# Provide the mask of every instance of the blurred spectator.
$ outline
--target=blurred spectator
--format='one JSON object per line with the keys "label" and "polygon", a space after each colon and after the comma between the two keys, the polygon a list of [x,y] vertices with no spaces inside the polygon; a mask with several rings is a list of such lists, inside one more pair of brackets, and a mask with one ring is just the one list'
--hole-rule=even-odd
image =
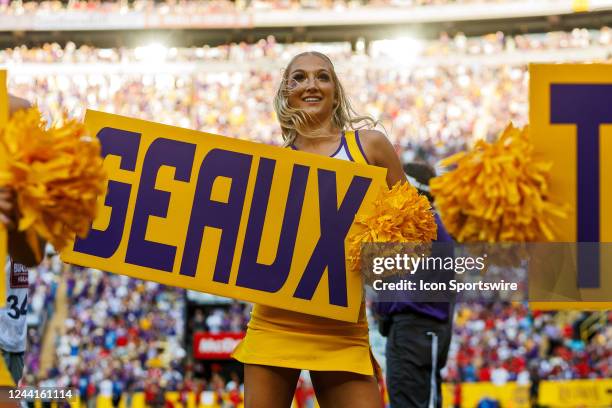
{"label": "blurred spectator", "polygon": [[505,385],[508,381],[509,376],[508,372],[503,366],[499,365],[495,367],[491,373],[491,382],[497,386],[501,386]]}
{"label": "blurred spectator", "polygon": [[[536,393],[537,385],[541,379],[554,380],[588,378],[608,378],[612,361],[612,327],[610,323],[611,315],[607,313],[607,325],[603,325],[587,344],[576,335],[579,329],[565,330],[566,321],[578,321],[583,313],[573,312],[552,312],[532,311],[526,305],[497,303],[490,305],[470,303],[457,305],[455,324],[448,364],[444,371],[446,381],[459,380],[465,382],[483,381],[490,377],[491,381],[497,384],[503,384],[509,381],[527,382],[527,376],[532,386],[532,393]],[[584,352],[572,351],[569,345],[579,343],[577,350],[584,349]]]}

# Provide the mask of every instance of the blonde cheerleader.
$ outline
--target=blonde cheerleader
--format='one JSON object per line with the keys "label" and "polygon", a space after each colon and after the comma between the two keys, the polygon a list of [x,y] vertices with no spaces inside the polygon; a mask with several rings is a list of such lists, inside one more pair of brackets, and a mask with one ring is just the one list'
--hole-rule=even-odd
{"label": "blonde cheerleader", "polygon": [[[245,364],[245,408],[290,407],[301,370],[309,370],[318,402],[322,408],[374,408],[382,405],[376,377],[380,369],[371,354],[364,303],[358,321],[353,323],[339,321],[258,305],[254,307],[245,337],[232,356]],[[358,116],[352,108],[329,58],[319,52],[307,52],[295,56],[286,67],[274,101],[274,107],[281,126],[285,146],[298,150],[387,168],[387,182],[389,186],[406,179],[403,170],[393,147],[383,133],[371,129],[377,123],[369,116]]]}

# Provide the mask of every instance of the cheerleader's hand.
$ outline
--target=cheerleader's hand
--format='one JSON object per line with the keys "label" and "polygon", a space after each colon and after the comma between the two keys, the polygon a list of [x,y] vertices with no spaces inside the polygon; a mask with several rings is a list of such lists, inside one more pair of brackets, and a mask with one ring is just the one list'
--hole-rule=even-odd
{"label": "cheerleader's hand", "polygon": [[30,240],[27,233],[22,231],[17,231],[18,219],[17,214],[18,212],[14,192],[8,188],[0,187],[0,225],[8,229],[8,253],[15,262],[22,264],[28,267],[36,266],[41,262],[46,242],[35,235]]}
{"label": "cheerleader's hand", "polygon": [[0,224],[4,225],[8,230],[14,230],[16,223],[14,199],[14,195],[10,189],[0,187]]}

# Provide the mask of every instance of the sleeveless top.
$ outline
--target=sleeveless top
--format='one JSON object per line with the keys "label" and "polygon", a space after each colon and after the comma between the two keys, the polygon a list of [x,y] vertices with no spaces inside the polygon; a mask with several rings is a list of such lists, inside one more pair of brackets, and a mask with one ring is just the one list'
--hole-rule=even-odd
{"label": "sleeveless top", "polygon": [[[346,131],[342,134],[340,143],[337,149],[330,157],[333,158],[350,161],[363,164],[369,164],[359,138],[358,130],[356,131]],[[290,147],[295,150],[299,150],[292,144]]]}
{"label": "sleeveless top", "polygon": [[23,265],[14,262],[7,257],[5,269],[6,289],[6,304],[4,308],[0,308],[0,349],[10,352],[16,353],[25,351],[26,343],[27,324],[26,320],[28,301],[28,269]]}
{"label": "sleeveless top", "polygon": [[[369,333],[365,310],[365,303],[362,302],[357,323],[347,322],[285,310],[263,305],[256,304],[253,309],[245,337],[231,355],[241,363],[320,371],[341,371],[380,376],[380,368],[370,352]],[[368,164],[356,131],[345,131],[342,136],[339,147],[330,157]]]}

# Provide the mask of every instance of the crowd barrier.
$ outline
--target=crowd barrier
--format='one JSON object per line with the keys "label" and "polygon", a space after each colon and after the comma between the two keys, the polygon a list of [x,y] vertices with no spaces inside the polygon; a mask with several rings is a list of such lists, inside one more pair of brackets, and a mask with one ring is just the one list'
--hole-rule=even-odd
{"label": "crowd barrier", "polygon": [[[539,406],[554,408],[603,408],[612,406],[612,379],[594,379],[590,380],[541,381],[538,396]],[[461,388],[461,408],[475,408],[482,399],[487,398],[498,401],[503,408],[530,408],[530,386],[518,385],[514,382],[499,386],[489,382],[479,382],[477,383],[462,383]],[[443,384],[443,408],[453,408],[454,390],[452,384]]]}

